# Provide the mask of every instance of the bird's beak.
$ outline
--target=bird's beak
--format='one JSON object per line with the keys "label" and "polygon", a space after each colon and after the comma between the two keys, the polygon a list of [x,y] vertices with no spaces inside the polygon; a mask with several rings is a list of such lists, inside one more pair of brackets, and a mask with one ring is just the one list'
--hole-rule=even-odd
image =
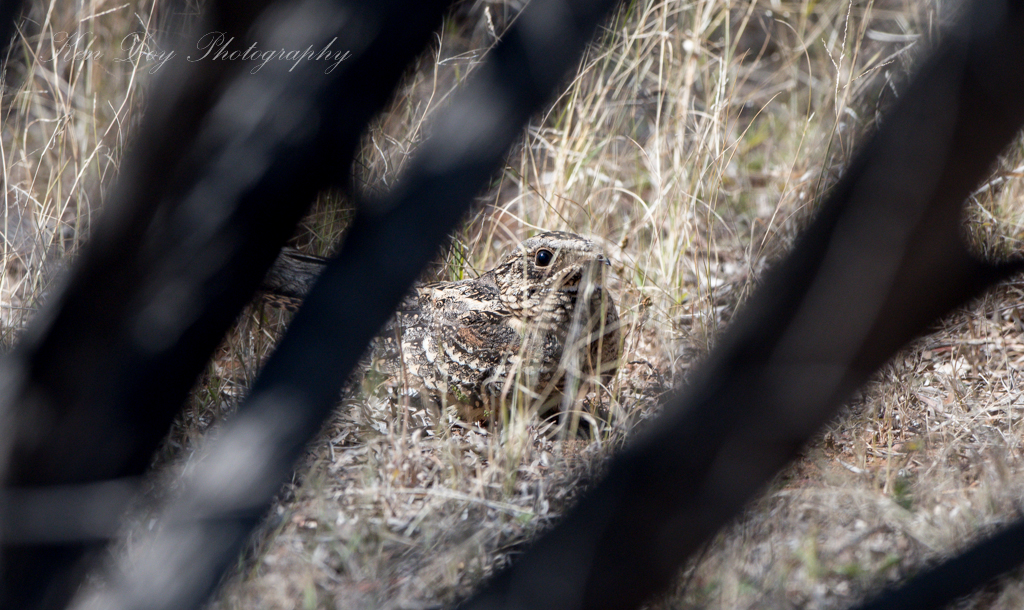
{"label": "bird's beak", "polygon": [[597,262],[602,263],[609,266],[611,265],[610,260],[602,254],[598,254],[596,258]]}

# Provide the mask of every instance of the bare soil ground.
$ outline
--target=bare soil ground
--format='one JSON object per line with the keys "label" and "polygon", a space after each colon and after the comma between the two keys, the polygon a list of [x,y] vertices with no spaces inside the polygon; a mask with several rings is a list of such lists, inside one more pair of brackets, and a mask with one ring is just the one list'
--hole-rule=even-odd
{"label": "bare soil ground", "polygon": [[[769,265],[780,257],[911,71],[956,13],[956,2],[941,0],[859,2],[668,0],[629,4],[610,21],[548,113],[538,116],[427,279],[469,278],[489,268],[512,244],[541,230],[568,230],[595,238],[615,262],[612,290],[626,325],[623,364],[611,385],[581,394],[596,416],[585,434],[554,434],[537,419],[517,418],[502,429],[484,429],[448,416],[437,422],[382,395],[373,377],[351,387],[233,575],[227,578],[211,608],[428,608],[457,601],[559,517],[587,483],[600,475],[604,460],[657,412],[660,395],[681,385]],[[1024,399],[1018,384],[1024,351],[1020,282],[1004,285],[901,352],[744,515],[681,572],[677,586],[650,608],[841,607],[968,544],[978,536],[1020,515],[1024,494]],[[2,146],[5,190],[0,315],[4,338],[11,342],[81,243],[130,144],[155,64],[151,59],[124,62],[123,40],[130,34],[158,49],[152,35],[164,7],[159,0],[50,6],[34,11],[35,24],[17,44],[4,73]],[[448,102],[522,6],[514,1],[462,3],[367,137],[354,177],[362,193],[388,190],[430,129],[430,117]],[[288,315],[255,302],[226,338],[157,460],[166,482],[190,462],[206,434],[232,412],[288,321]],[[968,204],[967,237],[988,257],[1021,250],[1024,146],[1018,140]],[[306,252],[325,255],[340,238],[354,203],[345,194],[323,194],[292,242]],[[963,608],[1016,608],[1024,604],[1020,573],[961,602]]]}

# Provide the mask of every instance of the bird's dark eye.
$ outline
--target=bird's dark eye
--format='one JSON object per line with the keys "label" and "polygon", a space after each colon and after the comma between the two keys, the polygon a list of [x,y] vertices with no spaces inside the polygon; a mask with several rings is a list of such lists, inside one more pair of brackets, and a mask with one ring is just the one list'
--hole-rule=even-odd
{"label": "bird's dark eye", "polygon": [[536,254],[536,265],[539,267],[544,267],[548,266],[551,262],[553,258],[553,254],[550,250],[544,249],[540,249]]}

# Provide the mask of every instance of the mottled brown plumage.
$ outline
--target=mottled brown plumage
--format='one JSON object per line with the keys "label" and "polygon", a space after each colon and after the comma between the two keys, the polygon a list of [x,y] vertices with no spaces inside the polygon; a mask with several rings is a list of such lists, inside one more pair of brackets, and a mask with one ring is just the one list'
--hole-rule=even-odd
{"label": "mottled brown plumage", "polygon": [[494,415],[501,403],[511,403],[513,397],[525,397],[527,404],[544,412],[560,402],[565,385],[566,371],[578,378],[596,374],[606,381],[615,373],[621,346],[618,317],[614,303],[601,284],[608,262],[592,241],[570,233],[550,232],[528,239],[503,258],[495,268],[474,279],[416,286],[373,346],[373,366],[408,384],[409,388],[436,405],[455,405],[464,418],[476,421]]}

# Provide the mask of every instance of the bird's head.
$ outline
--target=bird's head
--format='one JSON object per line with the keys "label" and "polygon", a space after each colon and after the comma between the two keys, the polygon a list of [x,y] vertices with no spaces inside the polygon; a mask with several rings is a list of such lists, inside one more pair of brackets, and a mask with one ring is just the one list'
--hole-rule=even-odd
{"label": "bird's head", "polygon": [[608,260],[593,242],[577,235],[564,232],[546,232],[526,240],[504,258],[493,271],[496,283],[500,289],[502,303],[512,311],[526,317],[567,309],[574,305],[579,291],[591,287],[599,287],[605,265],[609,264]]}

